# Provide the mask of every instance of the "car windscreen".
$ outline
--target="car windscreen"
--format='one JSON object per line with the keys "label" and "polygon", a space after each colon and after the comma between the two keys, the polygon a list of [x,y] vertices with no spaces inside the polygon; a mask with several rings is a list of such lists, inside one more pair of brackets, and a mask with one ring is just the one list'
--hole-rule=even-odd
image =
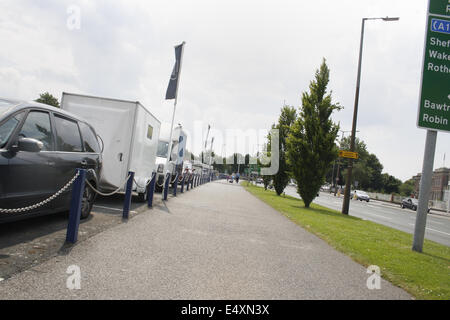
{"label": "car windscreen", "polygon": [[163,141],[159,141],[158,143],[157,154],[158,157],[167,158],[168,146],[168,142]]}
{"label": "car windscreen", "polygon": [[0,148],[4,147],[16,127],[19,123],[23,116],[23,112],[12,116],[0,125]]}

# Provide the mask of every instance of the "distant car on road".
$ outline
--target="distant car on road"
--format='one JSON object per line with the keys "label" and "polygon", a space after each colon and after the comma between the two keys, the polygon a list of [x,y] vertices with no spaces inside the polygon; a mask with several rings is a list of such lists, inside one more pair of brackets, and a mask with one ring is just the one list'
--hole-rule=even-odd
{"label": "distant car on road", "polygon": [[[402,200],[401,207],[402,209],[406,208],[410,209],[414,211],[417,211],[418,205],[418,199],[412,198],[406,198]],[[427,212],[430,212],[430,208],[428,208]]]}
{"label": "distant car on road", "polygon": [[359,190],[355,190],[353,195],[355,200],[365,201],[368,202],[370,201],[370,197],[366,192]]}

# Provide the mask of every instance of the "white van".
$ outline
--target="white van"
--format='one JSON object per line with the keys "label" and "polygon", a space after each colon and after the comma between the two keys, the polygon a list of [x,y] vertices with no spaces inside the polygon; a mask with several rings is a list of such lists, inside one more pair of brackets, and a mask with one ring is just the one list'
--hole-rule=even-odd
{"label": "white van", "polygon": [[135,172],[135,182],[133,182],[133,191],[137,192],[141,201],[145,201],[147,196],[147,184],[156,168],[156,155],[161,124],[159,120],[146,108],[138,102],[96,97],[67,93],[62,93],[61,108],[74,114],[86,120],[93,126],[103,143],[103,167],[99,185],[100,190],[111,191],[121,188],[124,192],[124,183],[129,171]]}
{"label": "white van", "polygon": [[169,147],[170,125],[169,123],[162,123],[159,138],[156,156],[157,178],[157,183],[156,190],[160,192],[164,182],[164,178],[167,173],[170,172],[173,179],[177,172],[180,174],[184,171],[186,167],[189,167],[188,161],[184,161],[184,157],[186,152],[186,147],[187,135],[180,124],[174,128],[172,134],[172,150],[168,166],[166,169],[167,157],[167,152]]}

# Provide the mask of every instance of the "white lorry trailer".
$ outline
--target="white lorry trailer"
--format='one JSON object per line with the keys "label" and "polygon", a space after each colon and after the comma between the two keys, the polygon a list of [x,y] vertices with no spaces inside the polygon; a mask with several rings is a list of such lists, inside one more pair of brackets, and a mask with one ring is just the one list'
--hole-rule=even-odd
{"label": "white lorry trailer", "polygon": [[135,182],[133,182],[133,191],[137,192],[141,201],[145,201],[147,196],[146,187],[156,169],[156,155],[161,123],[151,112],[138,102],[119,100],[67,93],[62,93],[61,108],[83,118],[94,127],[103,145],[103,164],[98,188],[103,191],[111,191],[120,188],[124,191],[124,183],[129,171],[135,172]]}
{"label": "white lorry trailer", "polygon": [[186,147],[187,135],[180,125],[174,128],[172,134],[172,151],[168,165],[166,168],[167,158],[167,152],[169,147],[170,125],[169,123],[162,123],[159,138],[156,161],[157,171],[157,190],[161,191],[165,176],[169,171],[173,179],[177,172],[180,174],[184,172],[185,168],[190,168],[189,163],[184,161],[184,157],[186,152]]}

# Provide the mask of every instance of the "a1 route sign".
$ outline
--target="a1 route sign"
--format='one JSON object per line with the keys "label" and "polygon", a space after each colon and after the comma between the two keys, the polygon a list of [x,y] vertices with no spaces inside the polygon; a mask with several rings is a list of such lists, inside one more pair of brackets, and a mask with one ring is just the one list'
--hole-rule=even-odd
{"label": "a1 route sign", "polygon": [[425,39],[421,90],[417,123],[418,127],[434,130],[450,131],[450,0],[429,0],[429,8],[427,18],[427,29]]}

